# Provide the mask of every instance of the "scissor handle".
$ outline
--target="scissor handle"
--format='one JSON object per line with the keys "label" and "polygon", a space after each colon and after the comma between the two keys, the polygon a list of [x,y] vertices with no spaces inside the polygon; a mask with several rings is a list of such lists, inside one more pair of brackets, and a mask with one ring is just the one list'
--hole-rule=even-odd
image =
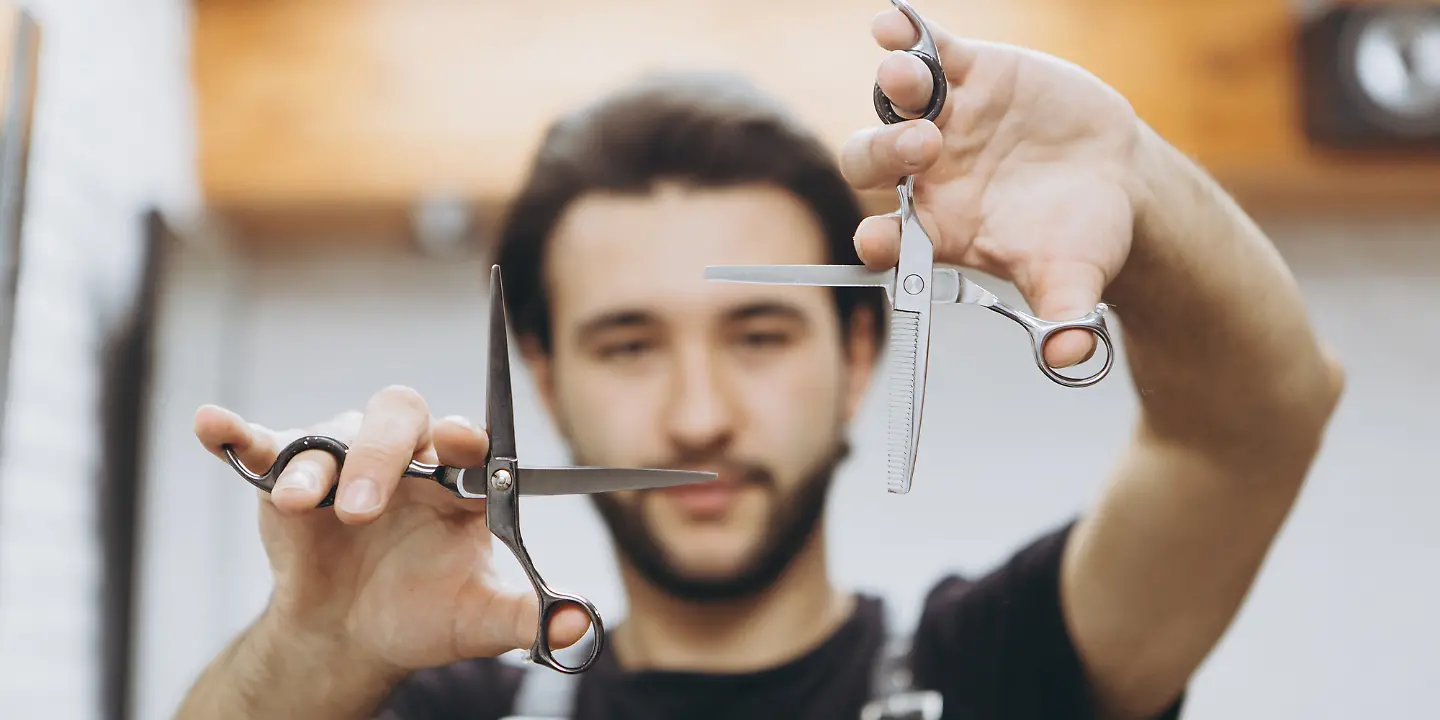
{"label": "scissor handle", "polygon": [[[1077,388],[1094,385],[1108,375],[1113,365],[1114,357],[1113,345],[1105,318],[1110,306],[1101,302],[1094,311],[1079,319],[1067,321],[1046,321],[997,301],[988,306],[993,310],[1014,320],[1025,328],[1031,337],[1037,366],[1049,379],[1063,386]],[[1100,343],[1105,347],[1106,357],[1101,369],[1089,376],[1081,378],[1067,377],[1048,365],[1044,356],[1045,343],[1056,333],[1073,329],[1085,330],[1096,336]]]}
{"label": "scissor handle", "polygon": [[[933,122],[943,110],[948,94],[948,82],[938,57],[938,51],[928,29],[918,14],[903,0],[891,0],[893,5],[903,13],[917,30],[918,38],[916,44],[905,51],[921,60],[930,71],[932,78],[932,87],[931,98],[922,117]],[[873,89],[873,102],[878,115],[884,124],[896,124],[907,120],[896,113],[891,101],[876,82]]]}
{"label": "scissor handle", "polygon": [[[536,568],[525,547],[519,525],[519,498],[516,474],[519,470],[512,458],[491,458],[486,484],[487,527],[511,552],[530,582],[539,602],[539,623],[534,641],[526,659],[566,674],[575,674],[590,669],[603,649],[605,637],[603,622],[596,607],[584,598],[573,594],[556,592],[549,587]],[[550,648],[549,637],[549,621],[561,606],[567,603],[577,605],[589,618],[595,633],[588,658],[578,666],[567,666],[556,660]]]}
{"label": "scissor handle", "polygon": [[[324,451],[334,458],[338,466],[343,467],[349,447],[344,442],[332,437],[320,435],[301,436],[282,448],[269,468],[262,473],[256,473],[247,468],[239,459],[230,445],[221,446],[228,464],[252,485],[268,493],[273,492],[274,485],[291,460],[300,453],[313,450]],[[402,475],[434,480],[447,486],[447,466],[422,463],[412,460]],[[338,488],[337,483],[332,485],[328,493],[316,507],[321,508],[333,506]]]}
{"label": "scissor handle", "polygon": [[[576,674],[586,671],[596,662],[603,648],[605,633],[602,620],[596,607],[588,600],[577,595],[552,591],[542,580],[534,584],[539,601],[539,623],[535,639],[528,656],[530,660],[565,674]],[[575,666],[566,666],[555,659],[549,643],[549,623],[554,614],[566,604],[576,605],[587,615],[595,633],[595,641],[589,644],[589,654],[583,662]]]}

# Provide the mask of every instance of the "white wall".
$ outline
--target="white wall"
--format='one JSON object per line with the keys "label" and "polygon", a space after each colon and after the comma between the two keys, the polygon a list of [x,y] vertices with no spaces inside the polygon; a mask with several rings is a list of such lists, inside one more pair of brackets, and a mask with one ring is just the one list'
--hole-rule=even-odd
{"label": "white wall", "polygon": [[[1440,548],[1440,525],[1430,519],[1440,500],[1429,443],[1440,437],[1440,388],[1429,369],[1440,349],[1440,223],[1272,224],[1280,245],[1300,277],[1323,335],[1337,347],[1349,371],[1349,390],[1313,479],[1240,620],[1194,685],[1187,719],[1410,717],[1433,696],[1422,681],[1440,672],[1440,628],[1428,610],[1440,603],[1440,585],[1428,571]],[[430,400],[434,413],[481,415],[485,264],[376,253],[242,259],[203,247],[187,255],[184,271],[175,279],[166,313],[148,539],[140,666],[140,719],[166,717],[201,666],[258,612],[269,590],[269,574],[256,532],[254,491],[201,449],[190,434],[190,416],[201,402],[219,402],[271,426],[298,426],[362,404],[371,392],[391,382],[414,385]],[[1029,538],[1082,509],[1092,500],[1128,432],[1135,400],[1121,363],[1112,381],[1080,392],[1054,386],[1034,369],[1024,335],[1007,321],[975,307],[945,309],[936,323],[922,459],[913,495],[892,497],[883,490],[883,407],[876,392],[854,433],[857,454],[842,472],[829,517],[834,569],[844,583],[887,591],[901,621],[913,622],[926,587],[946,570],[983,571]],[[601,526],[581,498],[527,500],[525,540],[550,583],[588,596],[613,620],[625,611]],[[515,378],[520,451],[534,463],[564,463],[566,456],[522,377]],[[509,580],[522,582],[507,553],[497,552]]]}
{"label": "white wall", "polygon": [[107,325],[122,311],[138,269],[143,239],[140,215],[150,203],[183,204],[193,200],[195,185],[189,114],[187,3],[176,0],[51,0],[19,3],[36,13],[43,35],[13,355],[0,467],[0,717],[82,719],[98,717],[100,684],[99,598],[101,575],[94,496],[100,440],[96,414],[99,395],[97,352]]}

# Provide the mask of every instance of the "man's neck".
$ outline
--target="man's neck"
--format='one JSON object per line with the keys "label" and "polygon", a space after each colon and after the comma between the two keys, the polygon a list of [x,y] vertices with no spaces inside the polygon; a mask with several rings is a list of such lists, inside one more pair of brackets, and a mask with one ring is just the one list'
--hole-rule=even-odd
{"label": "man's neck", "polygon": [[819,529],[778,580],[761,594],[734,601],[718,603],[697,603],[662,593],[622,563],[622,575],[629,600],[629,614],[613,634],[613,649],[621,665],[628,670],[674,670],[712,672],[748,672],[776,666],[796,658],[822,643],[852,614],[854,598],[831,584],[826,565],[823,529]]}

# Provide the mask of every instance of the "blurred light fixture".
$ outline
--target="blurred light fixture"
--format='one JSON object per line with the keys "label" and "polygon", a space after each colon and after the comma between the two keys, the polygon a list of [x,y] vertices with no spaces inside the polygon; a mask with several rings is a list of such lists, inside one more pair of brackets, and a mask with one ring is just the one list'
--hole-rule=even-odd
{"label": "blurred light fixture", "polygon": [[465,254],[474,247],[475,215],[472,204],[457,196],[444,194],[437,194],[425,198],[418,202],[411,214],[414,241],[422,252],[437,257],[457,257]]}
{"label": "blurred light fixture", "polygon": [[1370,2],[1362,4],[1331,5],[1302,19],[1299,36],[1303,102],[1307,135],[1318,145],[1359,149],[1440,150],[1440,4],[1405,2]]}

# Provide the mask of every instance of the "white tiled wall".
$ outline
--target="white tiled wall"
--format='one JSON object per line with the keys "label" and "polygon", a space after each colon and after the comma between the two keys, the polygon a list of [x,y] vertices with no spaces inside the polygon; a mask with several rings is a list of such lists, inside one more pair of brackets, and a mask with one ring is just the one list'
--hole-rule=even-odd
{"label": "white tiled wall", "polygon": [[122,311],[138,269],[142,239],[141,213],[152,203],[182,206],[193,202],[196,189],[189,108],[187,3],[180,0],[47,0],[22,3],[38,17],[43,37],[8,408],[0,466],[0,717],[88,720],[99,716],[100,656],[98,611],[100,580],[94,495],[99,444],[97,418],[99,391],[97,355],[106,325]]}
{"label": "white tiled wall", "polygon": [[[1238,623],[1194,684],[1187,720],[1400,718],[1433,706],[1433,678],[1440,673],[1440,625],[1433,620],[1440,593],[1433,567],[1440,554],[1440,483],[1432,450],[1440,436],[1440,387],[1432,370],[1440,342],[1440,217],[1423,222],[1266,222],[1300,281],[1322,335],[1336,347],[1348,370],[1348,390],[1312,479]],[[388,383],[409,383],[429,398],[434,414],[482,413],[486,264],[377,253],[345,253],[245,259],[199,249],[186,255],[165,310],[147,540],[137,719],[166,718],[201,667],[260,610],[270,589],[268,567],[256,533],[254,491],[197,445],[189,430],[193,410],[202,402],[224,402],[257,422],[293,428],[363,404],[368,395]],[[1113,380],[1080,392],[1058,388],[1039,375],[1019,328],[980,309],[956,307],[937,316],[926,417],[926,443],[912,496],[890,496],[883,491],[883,399],[874,394],[854,430],[856,453],[840,473],[828,525],[834,571],[842,583],[886,591],[900,621],[912,622],[925,587],[946,570],[982,571],[1032,536],[1090,504],[1127,436],[1135,401],[1121,357]],[[541,497],[526,505],[526,543],[548,582],[589,597],[613,621],[626,611],[601,526],[583,499]],[[520,451],[537,464],[568,462],[522,371],[514,383]],[[524,582],[504,551],[495,554],[504,578]]]}

